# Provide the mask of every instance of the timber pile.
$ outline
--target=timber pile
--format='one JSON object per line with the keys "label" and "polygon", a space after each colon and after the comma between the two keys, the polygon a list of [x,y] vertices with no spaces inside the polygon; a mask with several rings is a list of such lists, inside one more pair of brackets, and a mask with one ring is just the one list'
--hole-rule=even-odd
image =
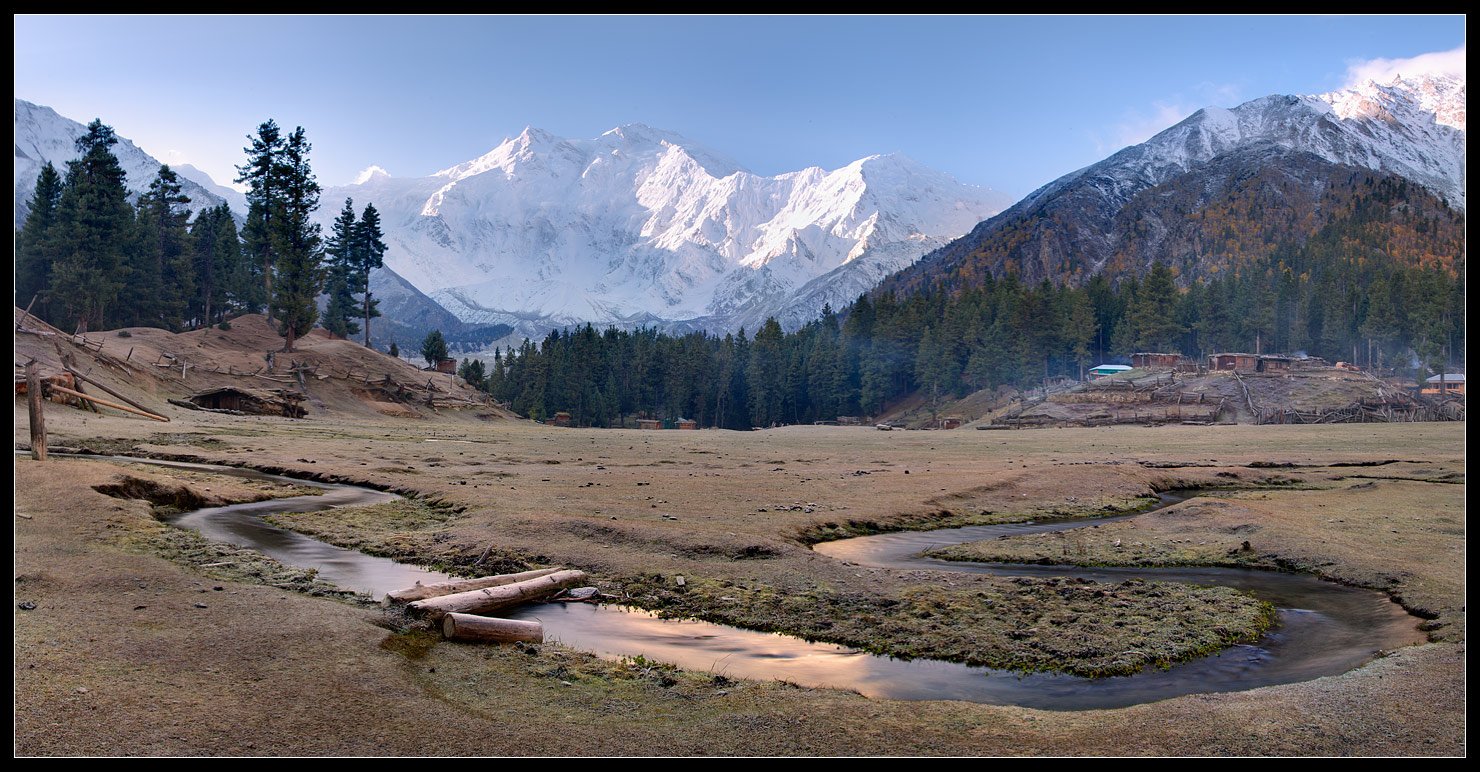
{"label": "timber pile", "polygon": [[1127,425],[1150,425],[1174,423],[1211,424],[1226,408],[1225,399],[1217,394],[1182,390],[1175,372],[1154,372],[1137,378],[1108,378],[1089,382],[1072,391],[1045,394],[1044,398],[1025,400],[1022,404],[991,421],[994,428],[1032,428]]}
{"label": "timber pile", "polygon": [[[527,603],[545,600],[583,583],[588,576],[582,571],[551,568],[502,575],[416,586],[387,594],[382,603],[389,606],[403,602],[409,612],[441,624],[444,636],[451,640],[494,642],[542,642],[543,626],[538,622],[503,619],[487,615],[506,611]],[[581,597],[595,596],[594,590]]]}
{"label": "timber pile", "polygon": [[1400,422],[1465,421],[1463,404],[1456,402],[1434,403],[1412,399],[1399,392],[1379,400],[1359,400],[1346,406],[1328,410],[1303,411],[1294,409],[1274,409],[1262,411],[1258,416],[1258,423],[1265,424],[1391,423]]}

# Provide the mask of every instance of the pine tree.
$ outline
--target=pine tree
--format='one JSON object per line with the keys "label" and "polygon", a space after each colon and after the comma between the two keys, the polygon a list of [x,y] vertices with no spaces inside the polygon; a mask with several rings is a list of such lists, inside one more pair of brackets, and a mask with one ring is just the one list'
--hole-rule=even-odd
{"label": "pine tree", "polygon": [[447,358],[448,351],[445,338],[440,330],[433,330],[424,338],[421,348],[421,354],[428,365],[434,367],[443,359]]}
{"label": "pine tree", "polygon": [[43,319],[52,319],[48,294],[51,281],[52,266],[57,257],[54,226],[62,192],[62,180],[51,163],[47,162],[39,173],[26,220],[17,236],[15,249],[16,277],[15,305],[24,308],[30,307],[35,315]]}
{"label": "pine tree", "polygon": [[383,235],[381,228],[379,215],[373,204],[368,203],[354,231],[354,245],[355,268],[358,273],[358,283],[355,291],[363,293],[362,313],[364,334],[364,346],[371,347],[370,320],[381,315],[378,309],[379,300],[373,299],[369,287],[369,275],[372,270],[382,267],[387,245],[382,241]]}
{"label": "pine tree", "polygon": [[242,235],[245,242],[245,250],[262,290],[245,299],[253,311],[266,306],[271,321],[274,271],[277,259],[274,234],[283,209],[283,173],[281,157],[284,147],[280,130],[275,121],[270,119],[259,126],[257,136],[247,136],[252,145],[244,149],[248,157],[247,164],[237,167],[238,175],[235,181],[249,185],[247,196],[249,211]]}
{"label": "pine tree", "polygon": [[458,376],[476,388],[483,388],[486,376],[485,367],[482,360],[476,359],[464,358],[459,365],[457,372]]}
{"label": "pine tree", "polygon": [[1078,376],[1082,381],[1087,363],[1091,353],[1091,347],[1098,333],[1098,326],[1088,293],[1073,291],[1071,298],[1071,306],[1067,321],[1068,327],[1067,333],[1078,369]]}
{"label": "pine tree", "polygon": [[191,312],[203,327],[225,318],[231,307],[244,308],[243,295],[253,295],[256,286],[243,259],[236,226],[228,206],[223,204],[199,213],[190,230],[197,289]]}
{"label": "pine tree", "polygon": [[316,301],[323,288],[324,274],[321,264],[322,248],[319,225],[311,220],[312,211],[317,210],[320,190],[309,166],[308,155],[311,149],[302,127],[298,127],[283,143],[280,163],[282,207],[272,230],[272,244],[277,263],[273,289],[272,308],[280,323],[280,332],[285,338],[284,353],[292,353],[297,339],[311,330],[318,318]]}
{"label": "pine tree", "polygon": [[751,419],[754,426],[768,426],[781,422],[785,380],[785,353],[783,347],[784,335],[776,319],[768,318],[751,343],[748,375]]}
{"label": "pine tree", "polygon": [[80,331],[86,331],[90,324],[103,325],[111,320],[125,277],[125,257],[132,238],[133,210],[127,201],[126,176],[111,148],[118,141],[112,129],[95,119],[75,142],[80,158],[70,161],[56,211],[56,259],[52,271],[52,300]]}
{"label": "pine tree", "polygon": [[352,199],[347,199],[340,214],[331,227],[331,233],[325,245],[327,275],[326,288],[329,300],[322,325],[336,337],[345,338],[361,329],[354,319],[358,311],[354,295],[358,289],[357,224]]}
{"label": "pine tree", "polygon": [[390,345],[388,353],[391,357],[399,358],[400,354],[398,346],[396,342],[392,341]]}
{"label": "pine tree", "polygon": [[136,221],[138,233],[128,291],[135,323],[178,331],[183,330],[189,305],[194,293],[194,269],[187,223],[190,213],[185,207],[191,200],[182,193],[178,175],[166,165],[160,168],[149,188],[138,200]]}
{"label": "pine tree", "polygon": [[1177,316],[1178,293],[1172,273],[1166,265],[1158,261],[1140,287],[1135,303],[1131,309],[1136,336],[1134,346],[1146,351],[1170,351],[1174,349],[1182,332]]}

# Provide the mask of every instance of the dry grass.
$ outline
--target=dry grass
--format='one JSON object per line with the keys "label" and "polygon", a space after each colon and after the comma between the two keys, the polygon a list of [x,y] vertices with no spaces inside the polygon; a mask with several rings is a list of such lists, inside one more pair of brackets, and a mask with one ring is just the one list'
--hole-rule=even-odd
{"label": "dry grass", "polygon": [[[701,674],[672,674],[646,663],[613,664],[546,645],[535,650],[412,644],[369,625],[374,612],[245,583],[224,582],[206,625],[189,623],[198,585],[212,580],[158,558],[122,552],[106,538],[125,520],[148,516],[144,503],[111,500],[87,488],[90,470],[58,477],[19,461],[21,509],[35,519],[17,522],[17,593],[38,600],[38,611],[17,613],[17,753],[479,753],[1404,754],[1463,753],[1462,645],[1437,644],[1406,651],[1338,678],[1234,694],[1194,696],[1121,710],[1061,714],[949,703],[895,703],[762,683],[716,684]],[[47,417],[57,441],[336,475],[418,492],[461,513],[444,521],[407,512],[354,525],[368,541],[409,534],[406,550],[425,559],[471,563],[484,552],[574,565],[614,578],[683,573],[698,584],[730,582],[784,595],[827,589],[841,597],[951,602],[950,578],[852,568],[812,553],[805,543],[829,522],[920,527],[962,516],[1011,519],[1125,506],[1156,488],[1222,481],[1217,472],[1341,489],[1261,491],[1232,501],[1258,526],[1256,551],[1353,579],[1392,575],[1391,591],[1450,616],[1463,600],[1461,484],[1329,478],[1359,474],[1463,474],[1463,425],[1431,424],[1292,427],[1180,427],[988,432],[879,432],[868,429],[803,427],[755,433],[564,430],[456,416],[436,420],[183,418],[162,434],[157,424],[52,408]],[[132,599],[108,593],[123,576],[135,577],[165,614],[140,628]],[[1428,464],[1350,469],[1331,463],[1418,459]],[[1251,468],[1255,461],[1313,466]],[[1210,515],[1206,528],[1234,526]]]}

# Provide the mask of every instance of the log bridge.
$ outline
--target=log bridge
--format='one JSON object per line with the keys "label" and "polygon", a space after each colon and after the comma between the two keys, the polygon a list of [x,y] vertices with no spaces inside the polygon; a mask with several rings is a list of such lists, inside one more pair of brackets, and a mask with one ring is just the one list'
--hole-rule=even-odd
{"label": "log bridge", "polygon": [[388,607],[403,603],[409,613],[440,624],[444,637],[450,640],[499,643],[543,641],[543,628],[540,622],[503,619],[489,615],[509,610],[521,605],[546,599],[585,582],[588,576],[582,571],[555,568],[529,571],[426,585],[418,584],[413,587],[387,594],[382,602]]}

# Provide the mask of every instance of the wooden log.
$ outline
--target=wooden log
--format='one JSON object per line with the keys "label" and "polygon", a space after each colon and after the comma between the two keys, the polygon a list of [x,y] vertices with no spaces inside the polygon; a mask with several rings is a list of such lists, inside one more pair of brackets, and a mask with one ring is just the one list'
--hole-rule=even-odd
{"label": "wooden log", "polygon": [[[84,406],[95,413],[100,413],[98,406],[94,403],[89,395],[83,399]],[[81,382],[74,382],[75,391],[80,394],[85,394],[85,390]]]}
{"label": "wooden log", "polygon": [[18,330],[23,328],[25,322],[29,316],[31,309],[39,296],[39,293],[36,293],[28,304],[21,317],[16,323],[16,326]]}
{"label": "wooden log", "polygon": [[543,598],[563,589],[583,583],[587,577],[584,571],[564,570],[552,574],[520,582],[421,600],[409,604],[408,608],[415,613],[425,615],[433,619],[439,619],[449,613],[487,614],[494,613]]}
{"label": "wooden log", "polygon": [[82,398],[98,404],[125,412],[136,414],[162,422],[170,422],[169,418],[141,410],[137,410],[128,406],[80,393],[74,390],[59,386],[51,385],[50,389]]}
{"label": "wooden log", "polygon": [[413,587],[389,593],[383,598],[382,605],[389,606],[395,603],[405,603],[480,589],[506,585],[537,578],[558,572],[560,568],[548,568],[530,571],[424,585],[418,583]]}
{"label": "wooden log", "polygon": [[71,367],[68,366],[63,368],[79,380],[96,386],[106,393],[139,410],[147,412],[152,412],[147,408],[133,400],[109,387],[97,381],[90,378]]}
{"label": "wooden log", "polygon": [[42,403],[42,389],[36,362],[32,360],[26,364],[25,371],[27,382],[31,447],[33,460],[46,461],[46,436]]}
{"label": "wooden log", "polygon": [[445,638],[451,640],[506,643],[519,642],[543,643],[543,628],[541,622],[504,619],[452,612],[445,615],[442,620],[442,630]]}

